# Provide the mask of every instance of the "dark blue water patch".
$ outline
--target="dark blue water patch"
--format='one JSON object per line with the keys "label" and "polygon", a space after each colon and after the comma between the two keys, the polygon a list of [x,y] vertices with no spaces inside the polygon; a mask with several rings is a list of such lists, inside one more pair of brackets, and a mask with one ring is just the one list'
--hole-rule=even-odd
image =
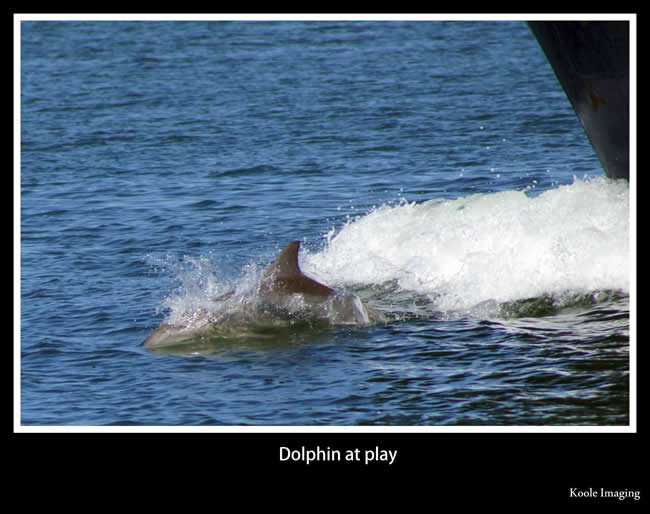
{"label": "dark blue water patch", "polygon": [[220,178],[228,176],[234,176],[238,178],[244,176],[250,176],[255,177],[261,174],[268,174],[273,175],[277,173],[282,173],[281,169],[274,166],[259,165],[248,168],[242,168],[226,170],[215,170],[213,174],[215,178]]}

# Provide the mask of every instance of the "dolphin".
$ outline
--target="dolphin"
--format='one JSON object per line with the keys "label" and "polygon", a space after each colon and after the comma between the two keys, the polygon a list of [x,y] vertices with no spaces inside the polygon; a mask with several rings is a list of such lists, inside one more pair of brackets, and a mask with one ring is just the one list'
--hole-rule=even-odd
{"label": "dolphin", "polygon": [[[244,324],[251,321],[261,324],[268,323],[272,325],[274,321],[291,319],[320,322],[331,324],[358,324],[363,325],[388,322],[387,317],[380,311],[364,304],[358,296],[337,291],[307,276],[301,271],[298,260],[300,241],[293,241],[287,245],[263,274],[252,301],[242,301],[238,304],[239,312],[213,322],[206,318],[200,324],[189,326],[176,325],[164,322],[144,340],[145,347],[166,346],[213,335],[220,324],[226,325],[225,319],[231,323],[235,320]],[[216,302],[222,302],[234,296],[234,290],[215,299]]]}

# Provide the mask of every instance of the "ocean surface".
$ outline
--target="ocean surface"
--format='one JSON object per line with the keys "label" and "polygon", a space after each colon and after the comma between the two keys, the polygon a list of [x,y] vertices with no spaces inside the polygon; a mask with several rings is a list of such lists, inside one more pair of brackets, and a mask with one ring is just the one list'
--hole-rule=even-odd
{"label": "ocean surface", "polygon": [[[22,426],[202,425],[223,426],[514,426],[625,425],[630,424],[630,219],[628,182],[608,180],[536,40],[524,22],[219,22],[22,21],[20,29],[20,270],[19,421]],[[161,322],[199,319],[212,299],[231,290],[249,290],[278,252],[293,240],[301,241],[300,262],[305,273],[386,313],[389,323],[366,325],[290,323],[262,333],[237,333],[156,352],[142,343]]]}

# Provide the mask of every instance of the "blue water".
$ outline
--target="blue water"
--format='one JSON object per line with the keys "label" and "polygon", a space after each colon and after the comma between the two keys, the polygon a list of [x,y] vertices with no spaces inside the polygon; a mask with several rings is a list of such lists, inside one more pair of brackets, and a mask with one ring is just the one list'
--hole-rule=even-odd
{"label": "blue water", "polygon": [[[20,308],[20,424],[31,425],[625,425],[629,424],[629,220],[627,183],[607,180],[569,103],[526,24],[517,22],[23,22],[21,26]],[[326,284],[355,294],[390,317],[389,324],[372,326],[290,327],[264,337],[232,337],[166,352],[149,351],[141,342],[165,319],[197,315],[202,301],[244,285],[292,240],[300,240],[302,269]]]}

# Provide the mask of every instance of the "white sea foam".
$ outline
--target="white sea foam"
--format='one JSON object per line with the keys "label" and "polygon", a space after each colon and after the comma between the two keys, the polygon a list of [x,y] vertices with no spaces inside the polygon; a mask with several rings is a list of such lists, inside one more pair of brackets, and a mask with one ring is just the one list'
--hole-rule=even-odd
{"label": "white sea foam", "polygon": [[612,181],[604,179],[579,180],[533,197],[518,191],[478,194],[453,200],[433,200],[419,204],[403,201],[396,205],[384,205],[363,216],[352,219],[339,230],[326,234],[327,246],[320,252],[306,254],[302,259],[303,270],[334,285],[367,285],[394,282],[402,290],[430,297],[440,310],[465,310],[488,300],[502,302],[570,291],[579,292],[618,290],[629,292],[630,269],[629,254],[629,185],[623,181]]}

